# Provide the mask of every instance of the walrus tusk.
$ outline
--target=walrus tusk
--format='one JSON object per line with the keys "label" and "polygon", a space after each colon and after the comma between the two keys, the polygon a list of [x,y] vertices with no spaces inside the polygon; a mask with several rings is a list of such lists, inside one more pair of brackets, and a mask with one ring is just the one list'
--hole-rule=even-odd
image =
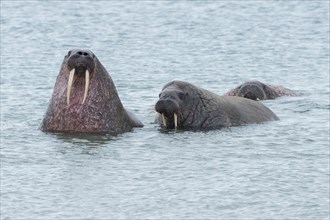
{"label": "walrus tusk", "polygon": [[67,105],[69,105],[70,101],[70,95],[72,87],[73,80],[75,71],[75,68],[71,70],[69,76],[67,87]]}
{"label": "walrus tusk", "polygon": [[87,96],[89,85],[89,83],[90,75],[88,70],[86,70],[85,77],[85,88],[84,95],[82,103],[83,105]]}
{"label": "walrus tusk", "polygon": [[162,118],[163,125],[166,127],[166,120],[164,114],[161,114]]}
{"label": "walrus tusk", "polygon": [[177,128],[177,115],[178,114],[174,113],[174,120],[175,128]]}

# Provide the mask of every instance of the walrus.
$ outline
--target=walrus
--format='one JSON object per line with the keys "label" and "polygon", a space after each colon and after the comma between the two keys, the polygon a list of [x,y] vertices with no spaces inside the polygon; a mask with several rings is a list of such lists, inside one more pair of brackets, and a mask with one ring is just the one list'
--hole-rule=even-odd
{"label": "walrus", "polygon": [[48,108],[40,126],[41,130],[47,132],[69,132],[119,134],[124,132],[131,131],[133,127],[142,127],[143,125],[135,116],[124,108],[119,97],[115,86],[109,74],[92,51],[84,49],[71,49],[64,58],[58,75],[56,81]]}
{"label": "walrus", "polygon": [[231,96],[238,96],[254,100],[260,100],[275,99],[282,96],[296,96],[297,94],[293,91],[282,86],[278,86],[267,84],[265,84],[259,81],[255,80],[251,81],[248,81],[229,91],[224,94],[224,95]]}
{"label": "walrus", "polygon": [[198,130],[202,130],[219,129],[224,127],[237,126],[252,123],[259,123],[267,121],[278,120],[278,117],[271,110],[261,103],[256,101],[240,97],[232,96],[221,96],[202,88],[200,88],[187,82],[179,81],[172,81],[165,85],[159,95],[159,99],[154,106],[157,113],[155,122],[157,122],[167,129]]}

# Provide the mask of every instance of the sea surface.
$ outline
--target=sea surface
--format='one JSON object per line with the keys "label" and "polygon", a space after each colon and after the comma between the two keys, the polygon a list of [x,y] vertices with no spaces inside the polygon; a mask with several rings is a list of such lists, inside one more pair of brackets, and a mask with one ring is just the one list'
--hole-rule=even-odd
{"label": "sea surface", "polygon": [[[95,219],[305,219],[329,219],[329,42],[329,1],[149,1],[17,1],[1,0],[1,220],[18,219],[38,220]],[[111,75],[124,106],[135,113],[145,126],[117,136],[53,134],[40,132],[39,126],[48,106],[58,72],[64,56],[73,48],[86,48],[92,50]],[[259,80],[268,84],[281,85],[295,91],[298,97],[283,97],[262,102],[277,114],[281,120],[219,130],[194,132],[188,131],[164,130],[154,123],[155,112],[154,105],[163,86],[173,79],[183,80],[217,93],[222,94],[248,80]]]}

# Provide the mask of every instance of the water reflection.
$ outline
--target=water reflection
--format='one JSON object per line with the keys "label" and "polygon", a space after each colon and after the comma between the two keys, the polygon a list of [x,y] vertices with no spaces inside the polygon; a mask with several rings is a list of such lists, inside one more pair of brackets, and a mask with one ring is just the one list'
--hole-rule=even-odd
{"label": "water reflection", "polygon": [[56,150],[63,155],[74,156],[70,159],[80,159],[75,157],[78,155],[84,155],[103,158],[104,157],[118,158],[120,156],[114,147],[113,149],[111,142],[115,142],[116,140],[120,139],[120,135],[115,136],[104,134],[94,134],[72,133],[47,133],[52,137],[53,137],[57,140],[58,144],[56,144]]}
{"label": "water reflection", "polygon": [[77,133],[52,133],[51,135],[64,142],[66,142],[78,144],[80,143],[86,145],[93,146],[97,146],[106,144],[110,141],[115,140],[117,140],[119,135],[116,136],[107,134],[103,134]]}

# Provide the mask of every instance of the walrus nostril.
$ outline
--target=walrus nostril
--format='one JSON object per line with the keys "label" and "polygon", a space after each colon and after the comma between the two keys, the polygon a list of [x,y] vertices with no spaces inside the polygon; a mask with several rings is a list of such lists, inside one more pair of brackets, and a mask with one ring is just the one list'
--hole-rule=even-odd
{"label": "walrus nostril", "polygon": [[88,52],[79,50],[79,51],[76,52],[75,54],[76,54],[83,57],[92,57],[94,56],[89,53]]}

